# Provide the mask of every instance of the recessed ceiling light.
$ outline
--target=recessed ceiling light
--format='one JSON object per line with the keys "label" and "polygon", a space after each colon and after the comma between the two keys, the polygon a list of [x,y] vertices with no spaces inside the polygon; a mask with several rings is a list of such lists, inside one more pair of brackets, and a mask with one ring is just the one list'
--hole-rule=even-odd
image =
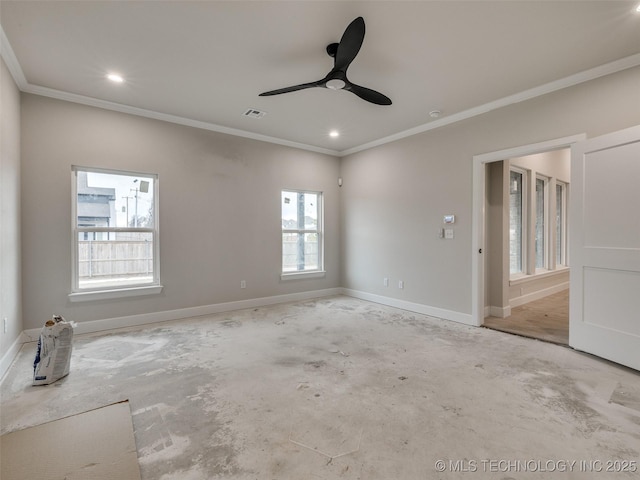
{"label": "recessed ceiling light", "polygon": [[333,130],[329,132],[329,136],[335,138],[339,136],[340,135],[338,131],[334,130]]}
{"label": "recessed ceiling light", "polygon": [[635,9],[636,14],[637,13],[640,13],[640,4],[638,4]]}
{"label": "recessed ceiling light", "polygon": [[124,78],[121,76],[117,74],[112,73],[107,75],[107,78],[111,81],[115,83],[122,83],[124,82]]}
{"label": "recessed ceiling light", "polygon": [[439,110],[433,110],[429,112],[430,117],[435,118],[437,118],[441,116],[442,112]]}

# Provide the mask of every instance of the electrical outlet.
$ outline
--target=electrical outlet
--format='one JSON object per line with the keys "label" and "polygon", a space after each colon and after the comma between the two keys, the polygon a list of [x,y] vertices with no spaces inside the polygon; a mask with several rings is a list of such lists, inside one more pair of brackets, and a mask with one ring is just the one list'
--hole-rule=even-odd
{"label": "electrical outlet", "polygon": [[386,276],[383,280],[383,284],[386,288],[387,287],[389,286],[389,280]]}
{"label": "electrical outlet", "polygon": [[240,288],[242,289],[246,288],[246,282],[245,280],[241,280],[240,284]]}
{"label": "electrical outlet", "polygon": [[398,283],[398,287],[399,289],[403,289],[404,287],[404,281],[400,280]]}

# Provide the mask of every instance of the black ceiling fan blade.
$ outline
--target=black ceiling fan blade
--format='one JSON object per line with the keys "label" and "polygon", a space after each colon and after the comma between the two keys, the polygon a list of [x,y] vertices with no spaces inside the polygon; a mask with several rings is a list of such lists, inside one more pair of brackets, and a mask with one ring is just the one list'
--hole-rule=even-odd
{"label": "black ceiling fan blade", "polygon": [[259,96],[269,96],[282,94],[315,87],[322,87],[337,90],[343,89],[351,92],[368,102],[379,105],[391,105],[392,101],[388,97],[377,91],[351,83],[347,78],[347,69],[360,51],[365,35],[365,25],[363,17],[357,17],[346,28],[339,43],[333,43],[327,46],[327,53],[334,58],[334,68],[328,73],[326,77],[320,80],[261,93]]}
{"label": "black ceiling fan blade", "polygon": [[297,85],[260,93],[259,96],[269,96],[292,92],[309,88],[317,87],[322,86],[322,81],[316,81],[314,82],[306,83]]}
{"label": "black ceiling fan blade", "polygon": [[344,33],[337,48],[335,59],[335,69],[337,69],[345,71],[358,53],[363,43],[365,32],[365,25],[363,17],[358,17],[349,24]]}
{"label": "black ceiling fan blade", "polygon": [[381,93],[371,89],[354,84],[350,84],[349,86],[345,88],[355,94],[359,97],[369,102],[379,105],[391,105],[392,103],[391,99]]}

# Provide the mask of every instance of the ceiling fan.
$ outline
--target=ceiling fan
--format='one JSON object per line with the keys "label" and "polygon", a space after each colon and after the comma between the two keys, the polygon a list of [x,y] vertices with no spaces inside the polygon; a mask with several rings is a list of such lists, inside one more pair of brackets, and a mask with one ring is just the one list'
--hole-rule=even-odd
{"label": "ceiling fan", "polygon": [[316,81],[265,92],[259,96],[270,96],[316,87],[321,87],[336,90],[346,90],[369,102],[380,105],[391,105],[391,100],[383,94],[368,88],[357,85],[348,80],[346,73],[349,66],[360,50],[365,34],[365,25],[363,17],[358,17],[348,25],[339,43],[332,43],[326,47],[327,54],[334,58],[334,67],[323,79]]}

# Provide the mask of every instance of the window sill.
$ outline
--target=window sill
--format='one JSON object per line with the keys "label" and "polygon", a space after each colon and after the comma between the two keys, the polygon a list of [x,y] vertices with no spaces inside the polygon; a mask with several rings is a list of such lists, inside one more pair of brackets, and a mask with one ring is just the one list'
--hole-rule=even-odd
{"label": "window sill", "polygon": [[517,285],[544,278],[549,277],[560,275],[564,273],[569,272],[569,267],[564,266],[560,266],[555,270],[550,270],[538,269],[535,274],[521,274],[515,275],[510,278],[509,285]]}
{"label": "window sill", "polygon": [[324,271],[313,271],[309,272],[301,272],[281,273],[281,280],[285,281],[294,280],[308,279],[317,278],[324,278],[327,272]]}
{"label": "window sill", "polygon": [[69,300],[72,302],[80,302],[100,300],[152,295],[162,293],[163,285],[152,285],[150,286],[125,288],[117,289],[95,291],[75,292],[68,295]]}

